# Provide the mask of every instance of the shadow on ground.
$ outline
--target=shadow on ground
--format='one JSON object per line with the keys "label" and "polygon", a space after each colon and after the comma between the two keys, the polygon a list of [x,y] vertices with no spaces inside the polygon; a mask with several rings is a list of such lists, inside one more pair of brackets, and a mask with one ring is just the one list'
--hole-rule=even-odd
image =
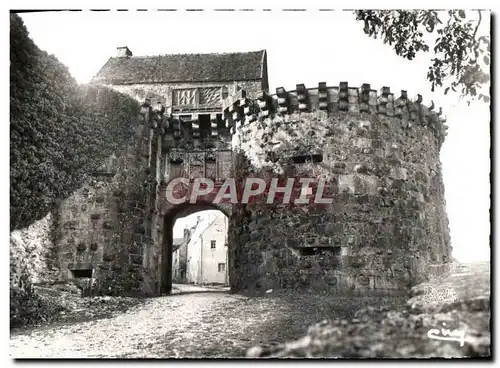
{"label": "shadow on ground", "polygon": [[[342,308],[340,303],[335,310],[322,309],[317,316],[323,314],[327,319],[310,327],[306,335],[296,340],[272,346],[266,345],[255,346],[247,351],[247,357],[288,358],[418,358],[443,357],[453,358],[480,357],[491,358],[490,343],[490,276],[489,263],[459,264],[452,275],[418,285],[411,290],[411,298],[404,304],[394,300],[378,301],[374,300],[368,308],[359,309],[360,303],[351,300],[356,306]],[[465,339],[463,346],[460,341],[460,335]],[[287,322],[281,327],[287,329]],[[350,311],[356,311],[353,315]]]}

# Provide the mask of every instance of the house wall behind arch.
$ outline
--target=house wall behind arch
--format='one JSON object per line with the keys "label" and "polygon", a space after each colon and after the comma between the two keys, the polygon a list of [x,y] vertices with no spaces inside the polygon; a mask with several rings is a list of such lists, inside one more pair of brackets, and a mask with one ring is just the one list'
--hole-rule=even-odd
{"label": "house wall behind arch", "polygon": [[[188,245],[187,268],[187,282],[197,284],[222,284],[226,283],[227,261],[227,247],[226,247],[228,227],[227,218],[222,212],[218,212],[204,219],[197,227]],[[221,263],[225,266],[220,267]]]}

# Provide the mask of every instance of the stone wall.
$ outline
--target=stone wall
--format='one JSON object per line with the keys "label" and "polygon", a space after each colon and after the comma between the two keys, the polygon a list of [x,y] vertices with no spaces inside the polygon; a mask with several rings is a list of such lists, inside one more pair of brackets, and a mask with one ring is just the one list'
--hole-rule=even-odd
{"label": "stone wall", "polygon": [[[255,97],[258,93],[262,91],[262,81],[237,81],[233,82],[207,82],[185,83],[167,83],[145,84],[111,85],[106,86],[118,92],[126,94],[135,99],[142,104],[147,97],[154,103],[160,102],[166,106],[172,106],[173,90],[178,89],[203,88],[218,87],[225,87],[229,96],[235,92],[235,88],[236,86],[247,91],[250,95]],[[220,109],[220,101],[216,106]]]}
{"label": "stone wall", "polygon": [[[234,209],[230,227],[230,243],[239,245],[232,248],[230,257],[237,266],[231,273],[231,285],[237,289],[314,287],[341,293],[392,292],[403,290],[427,277],[430,265],[448,264],[452,259],[439,156],[439,149],[446,133],[440,116],[421,104],[420,95],[415,102],[407,99],[405,91],[397,100],[385,86],[380,97],[366,85],[359,89],[342,84],[340,88],[328,88],[322,83],[319,88],[307,90],[301,86],[289,93],[279,89],[273,98],[264,94],[257,101],[245,98],[244,93],[227,108],[225,118],[233,133],[233,148],[238,156],[235,177],[280,178],[282,186],[288,178],[306,177],[327,180],[323,196],[334,199],[331,204],[295,204],[265,203],[265,195],[256,198],[250,203]],[[302,163],[305,157],[311,161]]]}
{"label": "stone wall", "polygon": [[[306,89],[301,84],[291,93],[279,88],[276,96],[246,94],[244,89],[223,102],[225,127],[216,126],[217,133],[197,138],[190,124],[157,114],[145,103],[134,126],[136,130],[135,141],[108,163],[108,167],[61,205],[58,214],[60,279],[69,278],[93,268],[94,288],[99,293],[156,295],[170,292],[172,279],[172,229],[176,219],[204,209],[220,209],[229,219],[229,244],[228,265],[231,290],[237,292],[252,289],[283,288],[316,288],[341,293],[390,293],[402,291],[432,274],[446,271],[451,252],[439,152],[446,130],[439,113],[421,104],[421,97],[411,102],[404,91],[397,99],[385,86],[379,95],[366,84],[360,88],[332,87],[320,84],[318,88]],[[218,189],[225,179],[235,177],[239,185],[248,177],[289,179],[302,177],[326,179],[323,197],[333,198],[332,204],[267,204],[262,196],[248,204],[212,203]],[[217,185],[212,193],[198,199],[197,203],[171,204],[166,198],[168,183],[176,177],[194,178],[213,176]]]}
{"label": "stone wall", "polygon": [[52,214],[48,215],[24,229],[16,230],[10,233],[10,283],[11,287],[21,287],[20,283],[27,282],[31,284],[40,284],[53,281],[56,277],[59,271],[59,265],[57,262],[57,251],[53,241],[53,226],[54,220]]}
{"label": "stone wall", "polygon": [[91,276],[95,284],[86,286],[96,293],[117,295],[122,294],[142,294],[153,295],[158,293],[158,262],[152,262],[162,256],[152,228],[156,197],[156,182],[151,174],[153,137],[152,131],[149,125],[144,123],[149,122],[150,107],[143,106],[141,115],[133,117],[131,123],[136,132],[134,139],[120,152],[109,160],[100,171],[95,173],[92,179],[71,196],[63,201],[55,214],[59,220],[56,226],[57,235],[56,240],[60,269],[59,280],[80,279],[88,281]]}

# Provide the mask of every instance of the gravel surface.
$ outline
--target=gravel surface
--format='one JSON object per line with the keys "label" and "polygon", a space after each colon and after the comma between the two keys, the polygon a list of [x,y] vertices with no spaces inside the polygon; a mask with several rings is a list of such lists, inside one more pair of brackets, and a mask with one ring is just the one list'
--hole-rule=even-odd
{"label": "gravel surface", "polygon": [[[403,358],[491,358],[490,341],[490,268],[488,262],[472,264],[459,264],[451,275],[415,286],[411,291],[411,297],[404,306],[396,306],[385,308],[376,303],[368,308],[360,310],[351,318],[331,318],[309,328],[307,334],[299,339],[274,346],[255,346],[247,351],[247,357],[286,358]],[[458,336],[464,336],[462,345]],[[451,331],[458,335],[450,338]]]}
{"label": "gravel surface", "polygon": [[173,292],[181,294],[149,299],[125,312],[119,312],[111,318],[82,322],[43,326],[11,332],[10,355],[14,358],[233,358],[244,357],[247,349],[255,345],[272,346],[284,341],[297,338],[304,334],[309,326],[324,319],[325,315],[343,317],[351,315],[360,307],[382,302],[380,298],[326,298],[312,294],[292,295],[276,295],[272,294],[250,297],[231,294],[221,291],[188,286],[183,290],[175,287]]}
{"label": "gravel surface", "polygon": [[[489,263],[472,265],[462,265],[450,276],[413,287],[410,295],[401,297],[338,297],[307,293],[283,294],[278,291],[256,296],[231,295],[223,287],[202,287],[191,285],[174,285],[173,295],[157,298],[132,300],[108,297],[80,300],[76,313],[69,313],[65,321],[11,331],[10,356],[14,358],[185,358],[300,357],[322,358],[327,357],[353,358],[382,357],[392,358],[419,357],[478,357],[490,356],[489,308],[490,280]],[[427,336],[428,329],[437,327],[441,321],[457,322],[459,327],[466,330],[468,342],[462,347],[455,341],[430,340]],[[81,320],[82,304],[90,320]]]}

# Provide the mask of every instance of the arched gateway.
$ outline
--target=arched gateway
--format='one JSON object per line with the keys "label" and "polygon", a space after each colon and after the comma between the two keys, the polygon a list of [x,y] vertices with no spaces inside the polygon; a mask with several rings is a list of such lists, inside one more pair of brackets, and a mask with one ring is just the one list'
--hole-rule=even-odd
{"label": "arched gateway", "polygon": [[[231,209],[223,205],[219,205],[206,201],[198,201],[194,204],[188,203],[179,204],[170,208],[164,216],[163,231],[163,239],[162,244],[163,248],[162,253],[166,256],[162,258],[164,262],[160,268],[163,272],[160,292],[163,294],[169,294],[172,289],[172,266],[172,255],[174,247],[173,240],[173,230],[176,220],[204,210],[217,210],[222,212],[228,219],[231,214]],[[231,260],[228,259],[228,264],[231,264]]]}
{"label": "arched gateway", "polygon": [[[94,81],[135,97],[143,104],[136,129],[136,140],[117,161],[115,176],[105,188],[101,214],[89,222],[95,229],[96,252],[70,253],[62,259],[72,267],[92,269],[96,289],[106,293],[124,294],[137,293],[153,295],[169,293],[171,288],[172,228],[177,217],[204,209],[220,209],[229,219],[229,257],[231,290],[237,292],[249,289],[285,288],[310,288],[328,290],[335,293],[391,293],[405,290],[431,273],[444,273],[452,260],[439,153],[446,134],[441,114],[422,104],[421,95],[411,101],[404,90],[396,96],[386,86],[378,93],[367,84],[354,88],[343,82],[332,88],[321,82],[312,89],[300,84],[291,92],[279,87],[274,96],[268,95],[266,52],[196,55],[170,55],[148,58],[134,58],[128,49],[104,66]],[[214,201],[220,188],[233,179],[237,200]],[[192,196],[199,187],[200,178],[214,185],[209,192]],[[171,186],[172,180],[181,178],[184,184]],[[250,191],[251,200],[244,201],[246,188]]]}

